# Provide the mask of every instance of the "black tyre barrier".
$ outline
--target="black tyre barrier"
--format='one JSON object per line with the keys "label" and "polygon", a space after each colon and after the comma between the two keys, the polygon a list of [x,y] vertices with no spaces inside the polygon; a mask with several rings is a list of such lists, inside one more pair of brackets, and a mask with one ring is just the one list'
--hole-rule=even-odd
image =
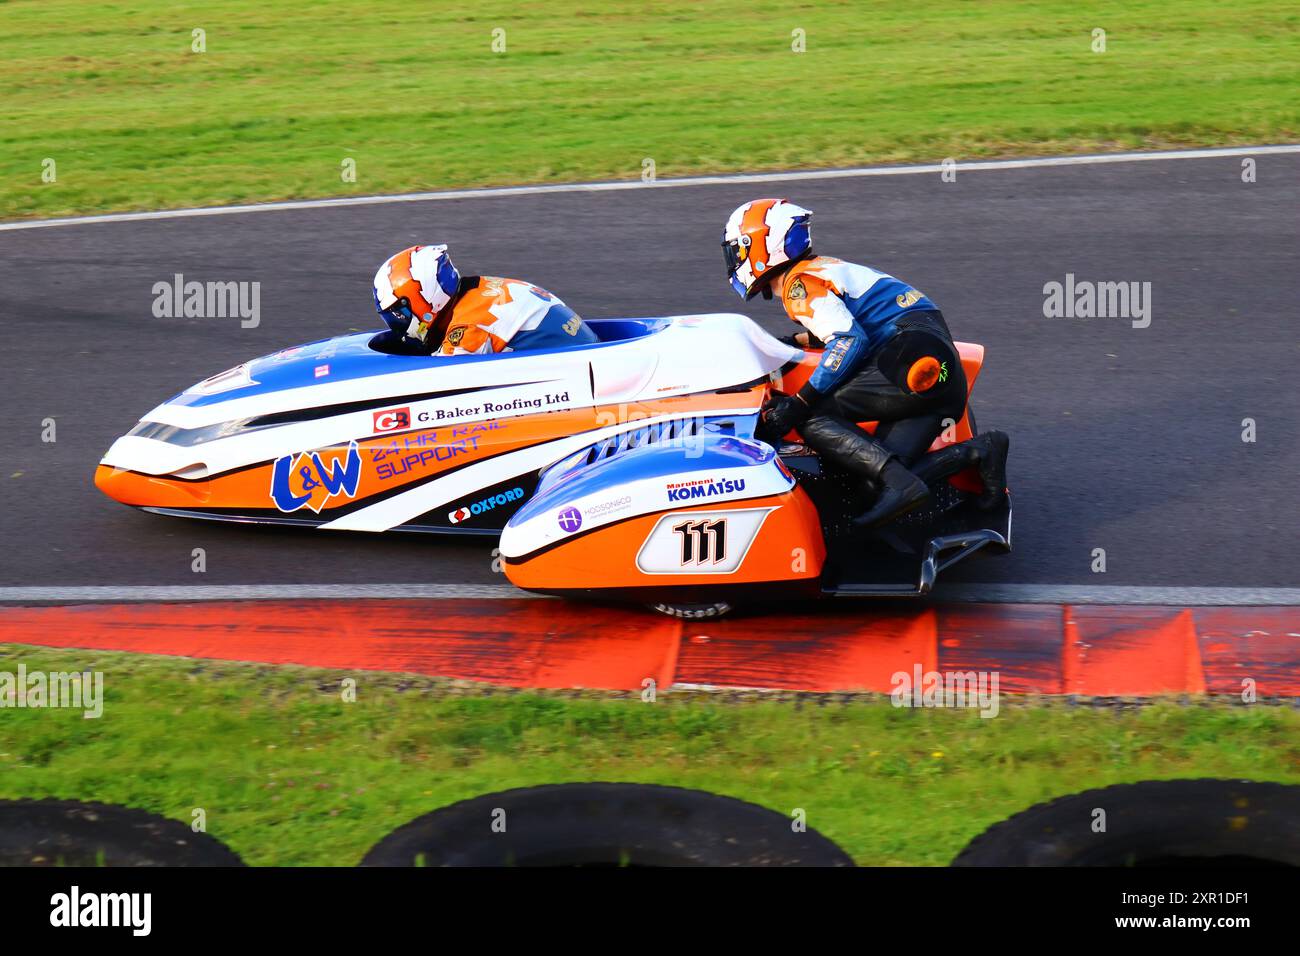
{"label": "black tyre barrier", "polygon": [[419,817],[383,838],[362,860],[361,866],[743,866],[852,866],[852,861],[839,847],[812,829],[795,833],[790,818],[761,806],[706,792],[666,786],[611,783],[580,783],[523,788],[475,797]]}
{"label": "black tyre barrier", "polygon": [[[1300,866],[1300,786],[1238,780],[1194,779],[1144,782],[1090,790],[1037,805],[989,828],[973,840],[954,860],[952,866],[1287,866]],[[1095,829],[1104,818],[1104,833]]]}
{"label": "black tyre barrier", "polygon": [[0,801],[0,866],[96,866],[121,867],[146,866],[244,866],[240,857],[218,840],[204,833],[194,833],[187,824],[136,809],[104,804],[54,800]]}

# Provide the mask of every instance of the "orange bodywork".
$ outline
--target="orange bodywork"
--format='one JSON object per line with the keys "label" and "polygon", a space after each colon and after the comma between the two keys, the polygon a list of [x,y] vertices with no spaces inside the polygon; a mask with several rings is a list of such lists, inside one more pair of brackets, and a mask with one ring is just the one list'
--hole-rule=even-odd
{"label": "orange bodywork", "polygon": [[[817,578],[821,573],[826,551],[815,506],[799,486],[783,494],[677,509],[672,513],[715,513],[767,507],[776,508],[765,519],[739,567],[729,574],[705,573],[650,574],[639,570],[634,559],[664,513],[656,512],[615,523],[560,543],[520,562],[505,560],[510,582],[524,589],[548,590],[560,582],[571,582],[568,586],[578,590],[588,587],[604,589],[664,585],[676,586],[749,584]],[[592,568],[600,570],[599,582],[591,579]]]}
{"label": "orange bodywork", "polygon": [[[756,386],[747,394],[703,394],[667,397],[633,404],[601,406],[537,413],[481,422],[436,426],[393,434],[380,434],[356,441],[363,467],[355,495],[312,498],[309,509],[317,514],[429,478],[440,473],[501,454],[613,425],[676,415],[686,417],[753,404],[756,411],[762,401],[762,387]],[[271,490],[274,461],[268,461],[205,478],[193,479],[150,475],[100,464],[95,472],[95,485],[107,495],[127,505],[175,509],[274,509]],[[332,467],[348,452],[347,444],[320,453],[323,461]],[[202,447],[196,449],[196,464],[201,463]]]}

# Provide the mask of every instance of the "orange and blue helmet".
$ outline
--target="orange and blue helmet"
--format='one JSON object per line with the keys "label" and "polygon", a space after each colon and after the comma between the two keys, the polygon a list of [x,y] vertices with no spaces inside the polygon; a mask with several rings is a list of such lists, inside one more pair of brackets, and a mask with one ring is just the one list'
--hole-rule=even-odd
{"label": "orange and blue helmet", "polygon": [[436,317],[456,293],[460,277],[448,254],[446,245],[414,246],[397,253],[384,262],[376,273],[373,289],[376,308],[395,334],[436,347],[437,343],[428,343],[429,331]]}
{"label": "orange and blue helmet", "polygon": [[768,198],[747,202],[733,212],[725,225],[722,243],[731,287],[743,298],[748,299],[767,287],[767,280],[784,264],[795,261],[811,253],[811,211],[783,199]]}

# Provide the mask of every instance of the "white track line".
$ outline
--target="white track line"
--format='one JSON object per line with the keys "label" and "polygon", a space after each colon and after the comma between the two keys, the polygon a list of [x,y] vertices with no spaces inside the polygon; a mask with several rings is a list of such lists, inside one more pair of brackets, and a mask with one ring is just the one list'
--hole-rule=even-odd
{"label": "white track line", "polygon": [[316,600],[399,599],[445,600],[459,597],[482,599],[520,598],[533,596],[510,585],[451,585],[391,584],[367,585],[313,584],[307,585],[68,586],[0,587],[0,602],[120,602],[135,601],[156,602],[173,601],[184,602],[230,600]]}
{"label": "white track line", "polygon": [[[467,189],[403,194],[292,201],[113,214],[0,223],[0,232],[74,225],[155,220],[261,212],[532,195],[573,192],[598,192],[714,185],[789,182],[832,179],[943,173],[945,168],[941,163],[768,173],[712,175],[665,179],[647,183],[640,180]],[[1153,152],[1135,152],[1004,160],[957,162],[959,172],[967,172],[1182,159],[1196,159],[1300,153],[1300,144],[1286,144]]]}
{"label": "white track line", "polygon": [[1265,587],[1251,588],[1203,587],[1000,584],[945,584],[941,581],[935,585],[932,598],[937,601],[997,603],[1155,605],[1191,607],[1203,606],[1300,606],[1300,588]]}
{"label": "white track line", "polygon": [[[311,585],[117,586],[0,587],[0,603],[156,602],[186,602],[228,600],[354,600],[363,599],[410,600],[499,599],[537,597],[508,585],[429,585],[417,584],[343,585],[319,584]],[[1204,606],[1300,606],[1300,588],[1163,587],[1019,584],[939,584],[930,598],[935,602],[1065,604]]]}

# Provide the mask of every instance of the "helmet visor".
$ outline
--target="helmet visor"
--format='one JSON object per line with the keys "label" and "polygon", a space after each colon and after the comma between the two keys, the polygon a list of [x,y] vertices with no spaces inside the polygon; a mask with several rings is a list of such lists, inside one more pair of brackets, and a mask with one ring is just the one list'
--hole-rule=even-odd
{"label": "helmet visor", "polygon": [[734,277],[741,264],[740,246],[738,241],[724,239],[722,243],[722,247],[727,270],[727,274],[729,278]]}
{"label": "helmet visor", "polygon": [[414,341],[425,342],[429,325],[418,320],[413,313],[406,299],[398,300],[392,307],[380,311],[392,331]]}

